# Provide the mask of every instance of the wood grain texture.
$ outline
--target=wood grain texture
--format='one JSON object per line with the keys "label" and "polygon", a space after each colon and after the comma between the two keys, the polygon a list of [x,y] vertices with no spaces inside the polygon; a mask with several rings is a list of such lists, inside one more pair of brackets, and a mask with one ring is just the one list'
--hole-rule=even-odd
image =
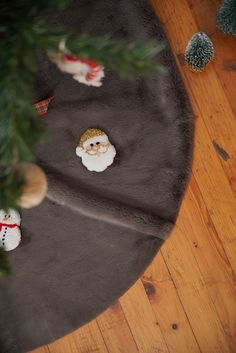
{"label": "wood grain texture", "polygon": [[116,353],[128,353],[126,352],[135,353],[139,353],[137,345],[133,337],[132,333],[121,305],[119,301],[117,301],[101,315],[97,319],[98,324],[107,346],[109,352]]}
{"label": "wood grain texture", "polygon": [[[153,0],[152,4],[162,23],[172,48],[193,106],[196,121],[195,144],[192,174],[175,229],[140,280],[112,306],[90,323],[50,345],[37,349],[33,353],[138,353],[236,353],[236,211],[236,121],[235,117],[236,107],[236,40],[223,35],[215,26],[215,13],[221,1],[217,0],[203,0],[199,1],[189,0]],[[183,59],[186,43],[196,31],[205,31],[211,38],[215,46],[216,58],[202,73],[193,73],[184,64]]]}

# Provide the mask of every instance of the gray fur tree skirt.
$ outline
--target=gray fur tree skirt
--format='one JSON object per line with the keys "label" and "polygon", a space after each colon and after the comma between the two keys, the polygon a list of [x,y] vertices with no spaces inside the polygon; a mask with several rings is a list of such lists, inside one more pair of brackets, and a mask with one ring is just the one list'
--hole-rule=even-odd
{"label": "gray fur tree skirt", "polygon": [[[22,233],[24,238],[20,247],[10,253],[10,260],[14,269],[13,275],[0,281],[0,353],[21,353],[50,342],[72,331],[101,313],[132,285],[144,271],[170,232],[175,222],[188,177],[191,162],[193,129],[193,121],[191,109],[170,49],[168,45],[160,56],[160,61],[169,67],[168,75],[152,74],[145,78],[132,81],[121,80],[113,73],[107,72],[102,88],[88,87],[78,83],[68,74],[63,74],[42,55],[40,59],[40,73],[38,81],[38,98],[43,99],[51,95],[55,97],[44,120],[48,127],[48,141],[38,149],[38,162],[47,173],[49,184],[48,196],[39,207],[23,212]],[[115,37],[123,37],[131,39],[151,38],[164,39],[161,27],[145,0],[101,0],[93,1],[83,0],[76,2],[66,11],[52,21],[77,28],[82,31],[97,34],[111,33]],[[74,152],[82,132],[91,127],[96,127],[106,132],[117,151],[114,163],[102,173],[88,172]]]}

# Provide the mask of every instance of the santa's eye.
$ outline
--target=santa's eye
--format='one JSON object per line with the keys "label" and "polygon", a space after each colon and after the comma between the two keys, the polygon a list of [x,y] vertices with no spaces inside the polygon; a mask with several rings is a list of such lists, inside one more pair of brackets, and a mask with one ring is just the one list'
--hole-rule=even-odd
{"label": "santa's eye", "polygon": [[101,144],[99,143],[101,142],[96,142],[97,145]]}
{"label": "santa's eye", "polygon": [[95,144],[91,143],[90,146],[93,147],[94,145]]}

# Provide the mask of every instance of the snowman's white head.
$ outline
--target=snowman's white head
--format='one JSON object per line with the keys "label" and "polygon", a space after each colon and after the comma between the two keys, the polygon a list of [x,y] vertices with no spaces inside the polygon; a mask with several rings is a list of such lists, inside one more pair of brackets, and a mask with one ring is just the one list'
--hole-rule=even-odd
{"label": "snowman's white head", "polygon": [[17,224],[19,227],[21,219],[18,211],[14,209],[9,209],[7,212],[1,209],[0,212],[0,223],[7,224]]}

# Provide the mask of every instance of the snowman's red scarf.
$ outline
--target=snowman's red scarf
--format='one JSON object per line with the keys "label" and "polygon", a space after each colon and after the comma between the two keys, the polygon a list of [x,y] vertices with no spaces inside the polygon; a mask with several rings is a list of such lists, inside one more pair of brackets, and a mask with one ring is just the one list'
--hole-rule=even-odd
{"label": "snowman's red scarf", "polygon": [[13,228],[18,227],[20,227],[16,224],[10,224],[0,223],[0,231],[1,231],[3,227]]}

